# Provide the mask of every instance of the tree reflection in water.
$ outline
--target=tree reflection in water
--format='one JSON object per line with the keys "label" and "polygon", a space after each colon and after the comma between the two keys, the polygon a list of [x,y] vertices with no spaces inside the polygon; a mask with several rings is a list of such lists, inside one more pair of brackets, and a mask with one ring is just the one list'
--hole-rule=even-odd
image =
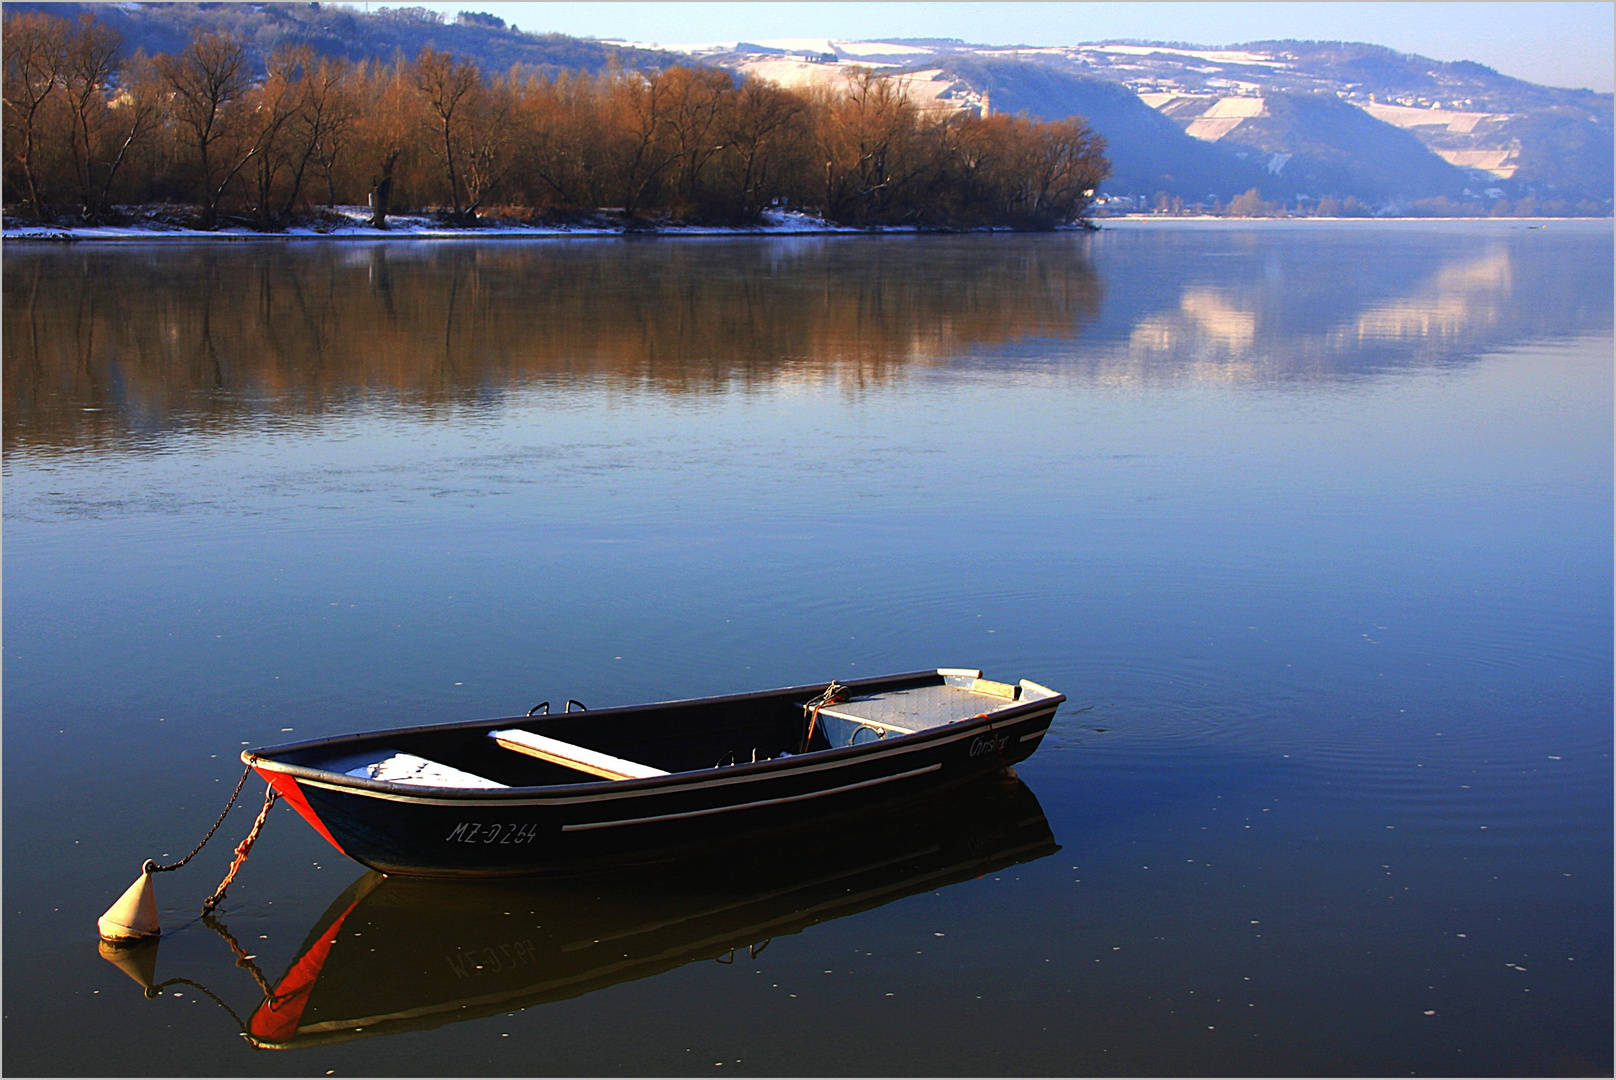
{"label": "tree reflection in water", "polygon": [[1101,382],[1329,380],[1400,366],[1466,362],[1482,351],[1567,325],[1609,324],[1610,312],[1583,310],[1600,291],[1575,278],[1602,236],[1595,230],[1557,234],[1484,225],[1420,232],[1416,226],[1273,224],[1259,228],[1119,228],[1096,234],[420,242],[199,243],[8,247],[3,284],[5,449],[115,448],[123,439],[317,416],[363,404],[403,405],[427,420],[438,410],[487,407],[531,384],[682,396],[805,384],[874,389],[926,367],[994,362],[1013,355]]}
{"label": "tree reflection in water", "polygon": [[259,415],[313,415],[374,396],[422,409],[481,402],[538,379],[694,395],[788,381],[887,383],[909,366],[951,361],[962,352],[1032,337],[1069,337],[1098,311],[1101,289],[1079,236],[997,252],[941,239],[918,261],[914,246],[864,240],[418,243],[87,248],[68,259],[58,249],[8,253],[5,296],[7,446],[84,446],[142,427],[224,427]]}

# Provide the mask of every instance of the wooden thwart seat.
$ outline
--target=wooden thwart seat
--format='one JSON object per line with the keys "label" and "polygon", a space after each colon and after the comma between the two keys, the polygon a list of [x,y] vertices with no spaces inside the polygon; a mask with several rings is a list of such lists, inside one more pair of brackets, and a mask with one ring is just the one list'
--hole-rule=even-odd
{"label": "wooden thwart seat", "polygon": [[503,729],[489,732],[489,737],[495,740],[501,747],[605,779],[614,780],[646,778],[668,775],[667,771],[654,768],[519,729]]}

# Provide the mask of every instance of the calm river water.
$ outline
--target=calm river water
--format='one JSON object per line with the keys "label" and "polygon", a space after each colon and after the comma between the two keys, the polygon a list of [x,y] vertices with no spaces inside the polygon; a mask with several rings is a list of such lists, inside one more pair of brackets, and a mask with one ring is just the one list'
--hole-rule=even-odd
{"label": "calm river water", "polygon": [[[1125,223],[1092,235],[5,246],[4,257],[4,1070],[11,1075],[698,1074],[1608,1074],[1612,1067],[1612,225],[1610,223]],[[194,863],[156,882],[166,937],[140,959],[153,996],[98,953],[94,921],[149,857],[179,857],[207,830],[238,776],[241,747],[391,725],[517,714],[541,699],[606,706],[941,666],[1049,684],[1070,697],[1021,780],[653,872],[615,871],[552,884],[444,887],[368,877],[280,806],[212,926],[194,917],[258,808],[257,784]],[[252,1028],[266,991],[287,994],[324,964],[300,1027]]]}

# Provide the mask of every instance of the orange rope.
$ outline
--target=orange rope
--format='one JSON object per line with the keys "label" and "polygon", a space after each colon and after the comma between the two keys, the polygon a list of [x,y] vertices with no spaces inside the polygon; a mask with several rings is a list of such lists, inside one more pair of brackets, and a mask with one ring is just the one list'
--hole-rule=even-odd
{"label": "orange rope", "polygon": [[801,752],[806,753],[815,730],[820,710],[827,705],[839,702],[846,699],[846,689],[833,679],[825,691],[805,706],[805,712],[811,710],[807,732],[803,742]]}
{"label": "orange rope", "polygon": [[822,701],[812,707],[810,718],[802,748],[802,752],[806,753],[816,728],[818,715],[824,704]]}
{"label": "orange rope", "polygon": [[203,914],[210,912],[224,899],[227,890],[240,868],[246,861],[253,845],[258,837],[277,798],[277,794],[273,786],[267,786],[263,806],[246,838],[235,848],[235,856],[226,875],[213,895],[206,899],[203,904]]}

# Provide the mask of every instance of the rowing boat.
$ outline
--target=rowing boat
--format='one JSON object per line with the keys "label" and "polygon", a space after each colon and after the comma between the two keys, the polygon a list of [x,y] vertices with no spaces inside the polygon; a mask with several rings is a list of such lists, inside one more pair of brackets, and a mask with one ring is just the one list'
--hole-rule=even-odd
{"label": "rowing boat", "polygon": [[996,771],[1005,772],[1036,750],[1065,696],[1034,682],[992,682],[973,669],[940,669],[731,695],[595,710],[534,708],[528,716],[389,729],[248,750],[240,754],[317,832],[350,859],[387,874],[464,877],[532,875],[561,864],[731,838],[891,798],[909,797]]}

